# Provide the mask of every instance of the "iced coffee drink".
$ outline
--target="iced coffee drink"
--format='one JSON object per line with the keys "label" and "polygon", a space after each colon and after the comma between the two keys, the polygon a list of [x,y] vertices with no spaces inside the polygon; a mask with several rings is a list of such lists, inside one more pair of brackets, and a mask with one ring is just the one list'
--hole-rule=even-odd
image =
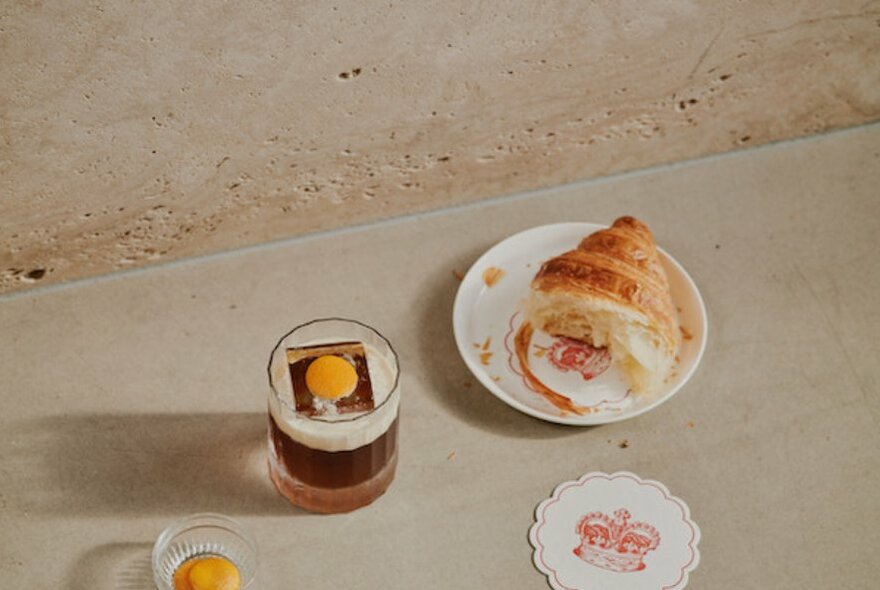
{"label": "iced coffee drink", "polygon": [[371,503],[386,491],[394,477],[397,460],[398,407],[400,394],[397,357],[390,344],[382,335],[366,325],[348,320],[329,319],[310,322],[296,328],[283,337],[272,352],[269,365],[269,474],[277,489],[294,504],[315,512],[332,513],[349,511]]}

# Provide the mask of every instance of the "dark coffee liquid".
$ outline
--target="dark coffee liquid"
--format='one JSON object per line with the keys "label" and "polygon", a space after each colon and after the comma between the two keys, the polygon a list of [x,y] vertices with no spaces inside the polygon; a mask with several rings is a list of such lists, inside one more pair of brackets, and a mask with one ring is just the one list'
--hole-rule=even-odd
{"label": "dark coffee liquid", "polygon": [[388,463],[395,451],[397,443],[398,418],[396,418],[387,431],[372,442],[352,450],[331,452],[312,448],[295,441],[279,428],[270,412],[269,419],[270,438],[279,461],[290,476],[306,485],[323,488],[344,488],[354,486],[375,477]]}

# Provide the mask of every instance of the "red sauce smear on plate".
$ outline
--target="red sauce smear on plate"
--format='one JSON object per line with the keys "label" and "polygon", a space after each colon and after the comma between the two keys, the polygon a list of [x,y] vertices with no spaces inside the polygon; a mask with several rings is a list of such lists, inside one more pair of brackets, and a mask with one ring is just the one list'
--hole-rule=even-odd
{"label": "red sauce smear on plate", "polygon": [[529,322],[524,322],[517,331],[514,341],[515,345],[515,351],[525,378],[532,388],[565,414],[572,413],[578,415],[590,414],[591,409],[576,404],[569,398],[551,389],[538,379],[530,369],[528,357],[528,350],[534,330]]}

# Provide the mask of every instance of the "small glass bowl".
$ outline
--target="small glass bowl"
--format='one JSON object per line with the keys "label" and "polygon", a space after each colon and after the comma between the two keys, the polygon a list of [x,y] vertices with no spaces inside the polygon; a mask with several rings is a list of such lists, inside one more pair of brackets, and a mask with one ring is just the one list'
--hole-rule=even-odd
{"label": "small glass bowl", "polygon": [[173,523],[161,533],[154,546],[152,553],[152,567],[155,584],[158,590],[174,590],[173,577],[176,570],[186,561],[192,558],[202,556],[219,556],[230,560],[237,568],[241,577],[241,590],[245,590],[251,587],[256,575],[257,565],[257,547],[251,535],[234,519],[220,514],[202,513],[186,517]]}

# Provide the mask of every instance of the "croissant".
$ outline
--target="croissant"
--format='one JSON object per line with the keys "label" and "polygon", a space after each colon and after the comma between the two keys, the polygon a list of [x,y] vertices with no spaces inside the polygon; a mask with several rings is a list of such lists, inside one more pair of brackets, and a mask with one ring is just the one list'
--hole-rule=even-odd
{"label": "croissant", "polygon": [[672,370],[679,346],[678,320],[673,306],[667,277],[659,261],[657,249],[651,232],[645,224],[635,218],[626,216],[616,220],[610,228],[596,232],[583,239],[577,248],[546,261],[533,279],[530,294],[526,302],[526,317],[534,327],[556,336],[565,336],[587,342],[597,347],[609,347],[612,358],[627,377],[634,392],[642,393],[655,391]]}

